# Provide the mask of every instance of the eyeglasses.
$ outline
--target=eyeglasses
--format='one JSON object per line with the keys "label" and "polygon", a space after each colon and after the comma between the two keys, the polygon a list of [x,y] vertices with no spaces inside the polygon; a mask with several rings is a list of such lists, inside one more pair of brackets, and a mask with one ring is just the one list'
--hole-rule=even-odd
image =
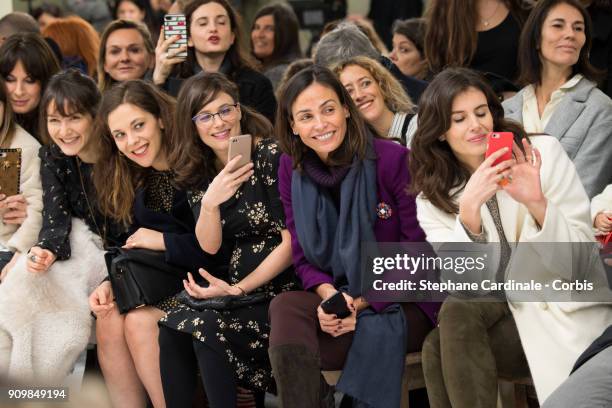
{"label": "eyeglasses", "polygon": [[192,121],[197,125],[204,125],[213,124],[214,118],[217,114],[222,121],[226,121],[232,118],[236,111],[239,103],[234,104],[225,106],[216,113],[202,113],[197,115],[192,118]]}

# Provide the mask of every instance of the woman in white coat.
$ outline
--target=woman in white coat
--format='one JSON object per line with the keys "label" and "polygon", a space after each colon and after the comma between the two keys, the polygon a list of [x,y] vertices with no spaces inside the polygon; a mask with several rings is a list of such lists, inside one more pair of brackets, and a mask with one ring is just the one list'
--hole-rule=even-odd
{"label": "woman in white coat", "polygon": [[0,191],[0,280],[4,279],[20,255],[28,251],[37,241],[38,235],[42,222],[42,189],[40,177],[40,159],[38,158],[39,142],[16,123],[13,114],[4,86],[4,81],[0,78],[0,149],[21,149],[21,162],[19,186],[19,194],[8,196]]}
{"label": "woman in white coat", "polygon": [[[431,83],[421,98],[418,129],[412,144],[410,166],[414,188],[421,192],[417,200],[418,218],[429,242],[499,242],[500,254],[494,267],[506,280],[521,269],[514,266],[526,259],[524,251],[517,255],[517,243],[592,242],[589,201],[572,163],[558,141],[551,136],[533,136],[528,143],[523,127],[503,119],[503,108],[485,81],[473,71],[459,68],[445,70]],[[521,343],[541,402],[569,375],[576,358],[612,321],[612,307],[599,303],[553,303],[548,292],[531,294],[538,302],[516,302],[508,293],[508,304],[459,301],[453,298],[446,301],[439,315],[439,328],[428,337],[423,349],[424,370],[432,407],[486,407],[495,406],[498,374],[523,375]],[[539,254],[535,244],[530,255],[531,269],[539,272],[535,278],[544,284],[556,279],[570,279],[562,264],[555,262],[559,254]],[[500,151],[485,159],[488,133],[494,130],[514,132],[513,159],[492,165],[504,152]],[[517,327],[521,342],[515,341]]]}

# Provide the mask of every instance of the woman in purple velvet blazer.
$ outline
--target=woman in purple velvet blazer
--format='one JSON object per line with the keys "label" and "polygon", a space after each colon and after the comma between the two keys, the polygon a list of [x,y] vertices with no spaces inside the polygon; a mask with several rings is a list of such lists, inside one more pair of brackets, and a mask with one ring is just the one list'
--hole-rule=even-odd
{"label": "woman in purple velvet blazer", "polygon": [[[336,388],[352,397],[374,407],[399,406],[405,352],[419,351],[426,335],[434,326],[438,303],[370,303],[361,292],[361,242],[420,242],[426,239],[417,221],[415,198],[407,192],[410,181],[407,165],[408,150],[397,143],[375,138],[345,89],[330,70],[314,65],[299,72],[280,89],[280,103],[276,123],[277,136],[283,152],[279,169],[279,188],[286,215],[286,224],[291,234],[293,262],[305,290],[284,293],[274,298],[270,307],[271,331],[269,353],[282,407],[333,406],[333,397],[320,374],[320,370],[344,370]],[[341,290],[351,314],[343,318],[324,312],[319,304]],[[384,372],[386,376],[369,377],[370,372]]]}

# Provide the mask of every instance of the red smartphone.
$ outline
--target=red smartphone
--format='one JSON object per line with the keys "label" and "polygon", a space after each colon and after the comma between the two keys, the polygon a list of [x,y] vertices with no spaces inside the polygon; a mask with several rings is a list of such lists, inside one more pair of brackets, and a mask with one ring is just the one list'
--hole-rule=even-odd
{"label": "red smartphone", "polygon": [[508,151],[503,155],[494,161],[493,166],[494,166],[504,161],[512,159],[512,149],[514,138],[513,132],[492,132],[487,135],[487,149],[485,155],[487,158],[495,152],[507,146]]}

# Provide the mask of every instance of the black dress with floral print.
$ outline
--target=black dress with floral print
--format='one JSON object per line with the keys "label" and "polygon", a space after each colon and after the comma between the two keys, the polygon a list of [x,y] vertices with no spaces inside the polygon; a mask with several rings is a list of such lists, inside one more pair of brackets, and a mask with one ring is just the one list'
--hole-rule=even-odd
{"label": "black dress with floral print", "polygon": [[103,216],[98,209],[97,202],[92,180],[92,173],[93,165],[81,161],[75,156],[67,156],[62,153],[58,146],[52,145],[40,147],[39,156],[41,160],[41,179],[43,190],[43,221],[37,245],[54,253],[59,261],[70,258],[71,252],[69,237],[71,230],[73,217],[83,219],[92,232],[102,236],[106,247],[123,245],[128,233],[127,228]]}
{"label": "black dress with floral print", "polygon": [[[270,390],[273,383],[273,379],[267,353],[270,328],[268,320],[268,309],[270,300],[279,293],[297,288],[297,280],[291,266],[254,292],[266,292],[269,296],[265,302],[236,309],[219,311],[213,310],[196,311],[181,303],[177,303],[159,323],[182,332],[191,333],[193,337],[225,356],[233,368],[239,385],[252,390]],[[223,238],[226,245],[230,241],[233,246],[228,275],[230,284],[235,284],[254,270],[281,242],[281,230],[285,229],[285,217],[277,186],[277,172],[280,154],[277,144],[265,138],[257,144],[253,155],[254,173],[248,181],[244,183],[234,196],[220,206]],[[192,192],[190,201],[196,218],[200,213],[200,203],[204,191]]]}

